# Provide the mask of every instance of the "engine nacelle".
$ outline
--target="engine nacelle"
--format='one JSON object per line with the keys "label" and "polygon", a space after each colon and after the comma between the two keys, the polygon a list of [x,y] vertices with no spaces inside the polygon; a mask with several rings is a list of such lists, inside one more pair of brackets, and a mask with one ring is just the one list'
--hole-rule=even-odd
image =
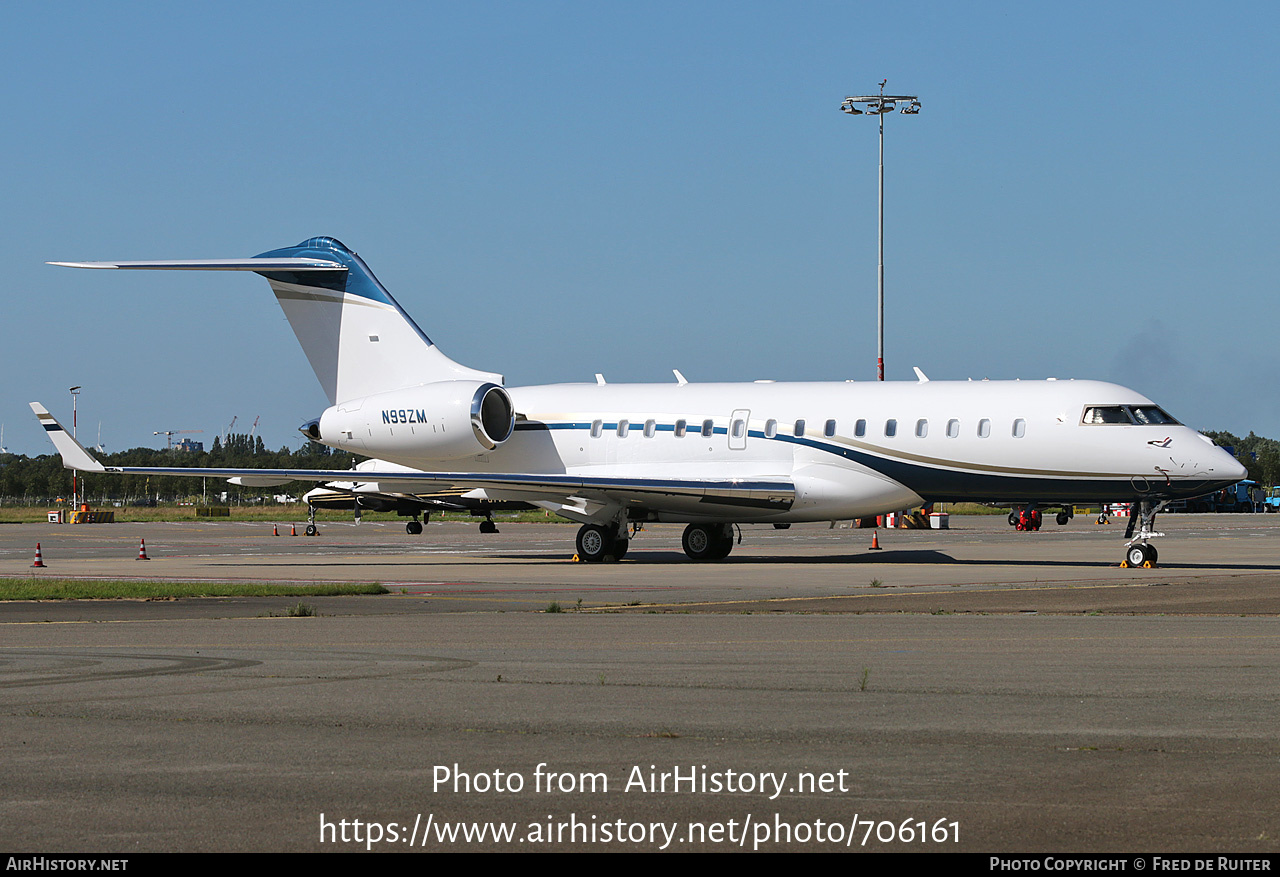
{"label": "engine nacelle", "polygon": [[330,407],[317,419],[300,428],[303,433],[314,440],[335,448],[397,460],[432,461],[453,460],[480,455],[493,450],[509,438],[514,430],[514,406],[506,390],[493,383],[469,381],[443,381],[366,397]]}

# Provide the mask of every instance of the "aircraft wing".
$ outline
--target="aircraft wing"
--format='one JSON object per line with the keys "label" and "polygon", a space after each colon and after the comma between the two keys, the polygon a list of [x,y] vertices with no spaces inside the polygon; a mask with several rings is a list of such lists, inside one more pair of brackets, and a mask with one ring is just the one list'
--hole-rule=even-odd
{"label": "aircraft wing", "polygon": [[[561,501],[574,498],[612,502],[628,507],[658,507],[668,510],[697,511],[713,505],[781,512],[790,508],[795,498],[795,485],[787,479],[682,479],[604,476],[563,473],[429,472],[400,469],[384,471],[359,470],[360,482],[378,481],[380,491],[399,493],[441,493],[485,490],[495,499],[520,499],[530,501]],[[351,482],[353,470],[200,468],[188,467],[106,467],[77,442],[39,402],[30,405],[61,456],[65,468],[108,474],[163,475],[190,477],[222,477],[242,486],[269,487],[293,481],[332,482]]]}

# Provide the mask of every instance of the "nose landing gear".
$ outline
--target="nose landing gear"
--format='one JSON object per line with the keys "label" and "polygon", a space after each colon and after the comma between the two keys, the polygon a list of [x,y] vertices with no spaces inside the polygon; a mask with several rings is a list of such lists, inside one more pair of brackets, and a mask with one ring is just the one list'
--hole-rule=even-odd
{"label": "nose landing gear", "polygon": [[1143,499],[1134,504],[1125,536],[1130,540],[1126,544],[1125,558],[1121,563],[1121,568],[1154,568],[1158,561],[1158,549],[1148,541],[1153,538],[1161,537],[1166,534],[1154,531],[1155,516],[1168,504],[1167,500],[1154,503],[1150,500]]}

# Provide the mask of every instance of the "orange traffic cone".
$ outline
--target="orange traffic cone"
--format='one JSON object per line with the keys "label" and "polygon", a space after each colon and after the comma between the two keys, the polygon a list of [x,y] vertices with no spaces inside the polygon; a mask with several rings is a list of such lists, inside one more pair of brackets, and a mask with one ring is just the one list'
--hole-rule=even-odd
{"label": "orange traffic cone", "polygon": [[36,548],[34,561],[31,567],[38,568],[47,568],[42,559],[41,547],[38,541]]}
{"label": "orange traffic cone", "polygon": [[278,525],[273,525],[273,536],[277,537],[280,535],[278,531]]}
{"label": "orange traffic cone", "polygon": [[295,538],[297,534],[296,529],[296,525],[291,525],[291,536],[295,536]]}
{"label": "orange traffic cone", "polygon": [[145,538],[142,538],[140,542],[140,547],[138,556],[136,560],[148,560],[151,559],[147,556],[145,546]]}
{"label": "orange traffic cone", "polygon": [[882,550],[878,544],[878,533],[875,531],[873,531],[873,540],[869,550]]}

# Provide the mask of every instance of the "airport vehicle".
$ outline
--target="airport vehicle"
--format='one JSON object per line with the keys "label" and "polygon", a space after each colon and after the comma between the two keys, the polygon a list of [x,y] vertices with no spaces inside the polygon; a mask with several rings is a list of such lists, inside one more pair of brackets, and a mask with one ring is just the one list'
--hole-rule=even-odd
{"label": "airport vehicle", "polygon": [[1266,503],[1270,501],[1266,496],[1264,490],[1256,481],[1245,479],[1206,495],[1171,502],[1165,510],[1169,512],[1212,513],[1250,513],[1268,510]]}
{"label": "airport vehicle", "polygon": [[[51,263],[81,268],[253,271],[267,278],[331,404],[299,429],[313,441],[396,464],[381,471],[361,470],[361,482],[377,482],[380,496],[454,494],[471,501],[528,503],[578,522],[577,552],[586,562],[623,557],[635,527],[649,521],[684,522],[683,549],[692,560],[724,559],[733,549],[736,525],[852,519],[939,501],[972,501],[1025,507],[1076,502],[1136,501],[1142,509],[1141,529],[1126,545],[1127,564],[1155,564],[1154,518],[1166,500],[1217,490],[1244,477],[1244,467],[1205,437],[1174,420],[1149,399],[1119,385],[1088,381],[931,381],[919,370],[917,382],[694,383],[678,373],[673,384],[569,384],[507,388],[501,375],[466,367],[447,357],[410,318],[355,252],[332,237],[318,237],[248,259]],[[226,477],[234,483],[266,487],[291,481],[352,482],[351,470],[256,470],[102,466],[41,405],[31,404],[69,469],[102,472]]]}

